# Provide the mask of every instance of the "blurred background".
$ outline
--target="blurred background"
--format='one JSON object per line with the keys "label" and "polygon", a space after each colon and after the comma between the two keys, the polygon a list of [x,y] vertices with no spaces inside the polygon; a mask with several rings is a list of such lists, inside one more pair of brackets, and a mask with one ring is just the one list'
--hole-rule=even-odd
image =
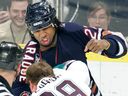
{"label": "blurred background", "polygon": [[[64,12],[62,12],[62,17],[60,16],[58,17],[62,18],[63,21],[70,21],[73,16],[74,16],[73,21],[72,19],[72,21],[83,25],[88,25],[87,22],[87,17],[88,9],[90,5],[91,4],[96,1],[101,1],[105,3],[109,8],[110,14],[111,12],[111,18],[112,16],[111,22],[109,28],[110,26],[110,30],[115,31],[121,32],[126,36],[128,36],[128,26],[127,28],[128,22],[128,0],[122,0],[124,1],[120,0],[67,0],[66,3],[65,2],[67,8],[61,8],[63,9]],[[63,2],[64,5],[65,0],[58,0],[61,1]],[[66,15],[67,15],[65,19],[65,11],[66,13],[67,11]],[[63,7],[65,5],[61,6]],[[73,13],[77,12],[76,13],[76,14]],[[76,15],[75,17],[74,15]]]}
{"label": "blurred background", "polygon": [[[61,21],[66,22],[74,22],[83,25],[89,25],[88,22],[88,15],[90,6],[95,2],[97,2],[101,1],[105,3],[106,4],[111,16],[111,19],[109,25],[109,30],[117,32],[121,32],[128,40],[128,0],[48,0],[51,5],[56,8],[57,13],[56,15]],[[128,69],[128,55],[125,56],[119,59],[111,59],[97,55],[93,53],[90,53],[87,55],[88,59],[88,64],[90,68],[92,74],[94,78],[97,83],[103,94],[103,96],[127,96],[128,89],[127,84],[128,86],[128,75],[127,77]],[[8,4],[10,0],[0,0],[0,41],[4,40],[8,40],[8,38],[5,33],[5,29],[10,30],[10,23],[6,23],[10,20],[10,17],[8,9]],[[22,13],[25,12],[25,9],[21,9],[23,10],[17,9],[20,15],[16,18],[21,18],[23,22],[25,15]],[[29,0],[30,3],[35,3],[42,0]],[[23,35],[20,42],[22,45],[22,42],[26,33],[23,33]],[[17,35],[13,34],[9,36],[12,36],[14,40],[16,36],[17,38]],[[103,19],[105,17],[92,17],[95,18],[99,18]],[[28,3],[22,3],[26,5]],[[14,29],[18,27],[16,25]],[[25,28],[20,28],[25,30],[26,26]],[[9,26],[4,28],[4,26]],[[4,39],[4,35],[5,37],[7,39]]]}

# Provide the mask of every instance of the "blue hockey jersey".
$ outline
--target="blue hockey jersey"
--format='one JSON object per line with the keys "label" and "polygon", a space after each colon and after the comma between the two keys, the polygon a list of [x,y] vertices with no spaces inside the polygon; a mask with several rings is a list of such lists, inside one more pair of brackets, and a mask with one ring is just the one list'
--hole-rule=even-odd
{"label": "blue hockey jersey", "polygon": [[[22,91],[26,90],[26,86],[24,82],[24,84],[19,84],[27,79],[26,78],[25,76],[27,68],[34,62],[36,62],[40,60],[40,59],[44,59],[45,60],[53,67],[66,61],[71,60],[80,60],[86,63],[87,65],[86,54],[84,51],[84,49],[87,43],[92,39],[99,39],[97,40],[105,39],[110,42],[110,46],[108,50],[102,50],[102,51],[98,53],[101,54],[111,58],[118,58],[125,55],[127,53],[127,49],[126,44],[124,39],[115,34],[114,34],[110,31],[104,31],[103,29],[99,28],[94,28],[85,26],[81,26],[73,23],[64,23],[56,30],[57,40],[56,46],[49,49],[45,51],[41,52],[39,49],[39,45],[37,41],[33,40],[29,41],[25,48],[25,52],[21,67],[19,77],[16,81],[13,87],[13,91],[15,95],[16,92],[16,96],[20,96],[19,95]],[[92,91],[95,96],[102,96],[101,94],[99,95],[99,90],[95,83],[95,82],[90,72],[91,81],[90,82],[90,87]],[[25,87],[24,89],[23,87],[24,85]],[[18,89],[20,90],[18,93]],[[19,89],[21,88],[22,90]],[[89,53],[89,50],[88,51]],[[20,86],[17,86],[18,85]],[[22,89],[21,87],[22,86]]]}

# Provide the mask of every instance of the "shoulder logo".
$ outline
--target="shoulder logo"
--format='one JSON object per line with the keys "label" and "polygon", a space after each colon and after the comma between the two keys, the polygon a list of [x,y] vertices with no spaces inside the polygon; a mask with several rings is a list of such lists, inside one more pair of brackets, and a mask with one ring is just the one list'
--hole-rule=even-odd
{"label": "shoulder logo", "polygon": [[24,91],[19,95],[22,96],[30,96],[32,94],[28,91]]}

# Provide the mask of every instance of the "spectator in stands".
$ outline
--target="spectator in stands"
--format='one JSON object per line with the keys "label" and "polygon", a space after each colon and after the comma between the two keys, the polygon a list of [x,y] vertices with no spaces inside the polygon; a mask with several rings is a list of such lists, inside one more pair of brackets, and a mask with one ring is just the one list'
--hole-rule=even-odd
{"label": "spectator in stands", "polygon": [[0,96],[13,96],[11,92],[11,88],[12,84],[16,77],[17,73],[17,67],[22,58],[22,53],[23,55],[22,49],[17,44],[10,42],[4,42],[4,41],[0,43]]}
{"label": "spectator in stands", "polygon": [[30,40],[29,31],[28,33],[27,27],[25,23],[25,20],[26,10],[29,3],[29,0],[8,0],[10,1],[8,7],[8,9],[10,17],[11,20],[0,25],[0,41],[9,41],[14,42],[19,44],[23,44],[29,41],[27,40]]}
{"label": "spectator in stands", "polygon": [[92,3],[88,10],[88,22],[89,26],[94,27],[98,27],[99,28],[100,27],[106,30],[108,30],[110,21],[111,19],[110,10],[109,12],[107,5],[106,7],[106,3],[105,5],[104,3],[100,1],[101,2],[96,2],[94,3],[93,1],[93,5]]}
{"label": "spectator in stands", "polygon": [[[87,17],[89,26],[91,27],[102,28],[105,30],[109,30],[109,27],[111,19],[111,14],[106,4],[100,1],[98,3],[97,0],[94,4],[94,1],[89,8],[88,11],[88,16]],[[125,38],[121,32],[114,32],[112,33],[120,36],[123,38]],[[128,41],[128,40],[126,37],[127,41]]]}

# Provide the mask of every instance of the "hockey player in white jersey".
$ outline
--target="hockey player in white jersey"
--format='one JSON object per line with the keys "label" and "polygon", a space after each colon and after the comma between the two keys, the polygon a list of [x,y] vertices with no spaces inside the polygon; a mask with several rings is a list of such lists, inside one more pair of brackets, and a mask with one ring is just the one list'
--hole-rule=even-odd
{"label": "hockey player in white jersey", "polygon": [[90,80],[88,69],[87,66],[83,62],[74,60],[70,60],[72,61],[68,61],[62,64],[60,64],[53,69],[52,68],[50,65],[45,62],[44,61],[37,64],[32,64],[28,69],[26,74],[27,78],[28,83],[29,81],[31,92],[32,90],[32,96],[89,96],[91,95],[91,91],[89,87],[88,88]]}

